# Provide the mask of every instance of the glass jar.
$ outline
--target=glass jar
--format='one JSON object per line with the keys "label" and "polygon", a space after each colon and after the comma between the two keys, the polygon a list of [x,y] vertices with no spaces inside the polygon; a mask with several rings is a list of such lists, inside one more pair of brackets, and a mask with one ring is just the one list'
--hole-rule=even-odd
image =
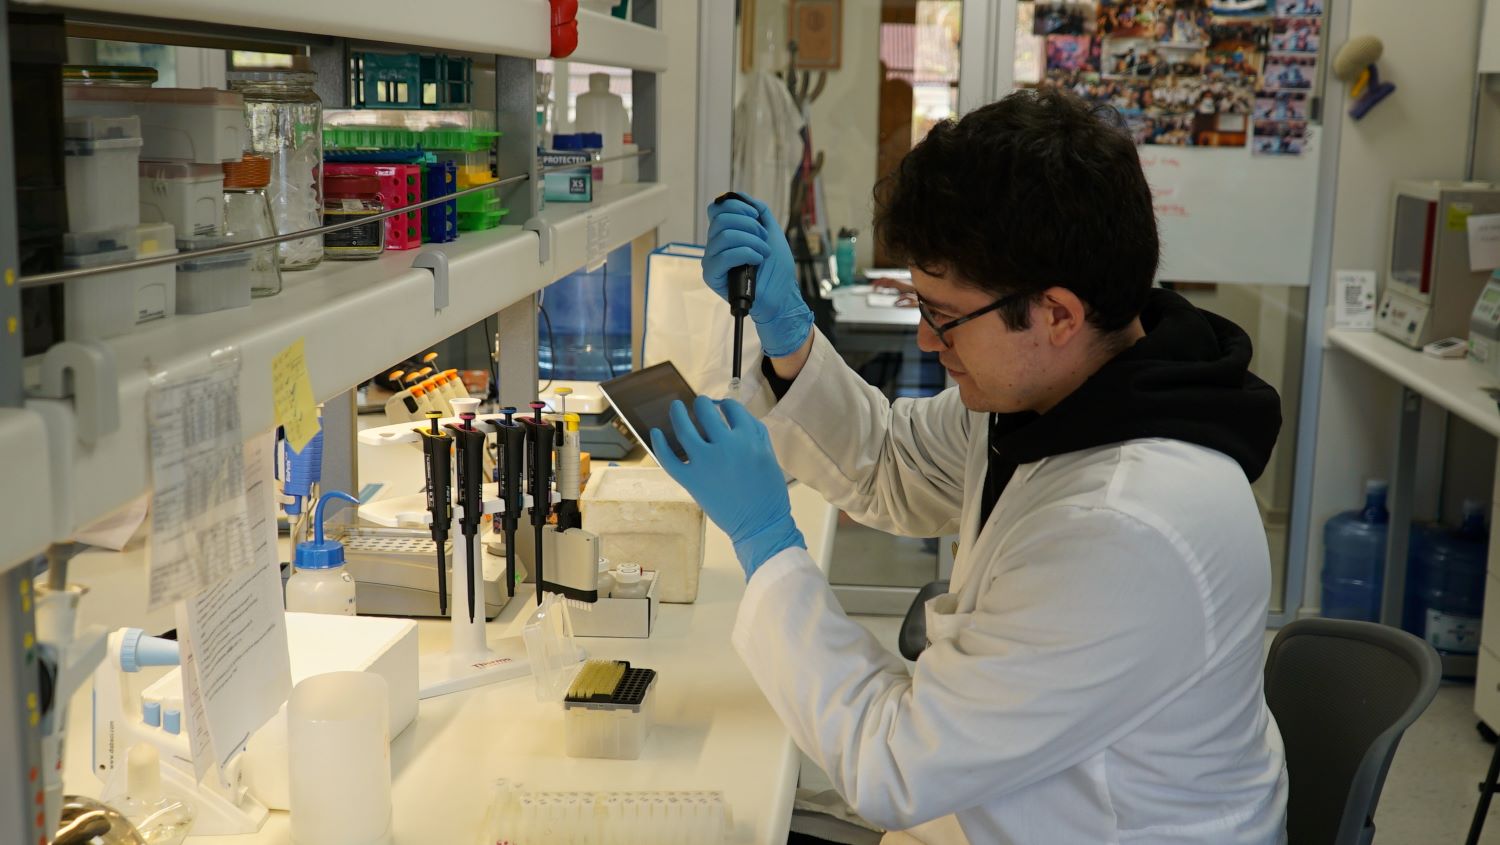
{"label": "glass jar", "polygon": [[[243,94],[250,150],[269,159],[272,174],[267,192],[278,233],[284,234],[319,227],[322,215],[322,104],[313,87],[317,79],[304,57],[293,57],[301,63],[288,70],[235,70],[228,74],[230,89]],[[316,266],[323,257],[321,238],[315,236],[281,243],[277,248],[281,270],[300,270]]]}
{"label": "glass jar", "polygon": [[[372,175],[330,175],[325,178],[323,224],[331,225],[378,214],[387,209],[379,197],[380,178]],[[356,226],[323,235],[324,257],[330,260],[359,260],[379,257],[384,249],[386,225],[385,220],[372,220]]]}
{"label": "glass jar", "polygon": [[[263,156],[245,154],[240,162],[223,163],[224,183],[223,224],[225,237],[231,242],[243,242],[276,236],[276,230],[267,193],[271,170],[270,160]],[[264,297],[278,294],[282,288],[278,257],[275,244],[249,249],[250,260],[251,292],[253,297]]]}

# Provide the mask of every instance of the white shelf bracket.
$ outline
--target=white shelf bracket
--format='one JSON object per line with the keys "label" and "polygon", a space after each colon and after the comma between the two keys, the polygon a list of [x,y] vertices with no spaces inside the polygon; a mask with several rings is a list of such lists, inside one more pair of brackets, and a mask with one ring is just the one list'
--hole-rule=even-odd
{"label": "white shelf bracket", "polygon": [[552,252],[552,226],[538,217],[534,217],[525,222],[523,229],[536,232],[539,238],[539,262],[545,264],[551,260]]}
{"label": "white shelf bracket", "polygon": [[449,264],[447,254],[440,250],[420,251],[413,260],[413,268],[427,269],[433,274],[433,299],[435,311],[441,311],[450,304]]}
{"label": "white shelf bracket", "polygon": [[103,344],[95,342],[70,342],[53,345],[45,354],[41,368],[41,386],[30,394],[38,398],[61,399],[72,398],[79,440],[91,446],[102,437],[118,430],[120,419],[117,370],[113,352]]}

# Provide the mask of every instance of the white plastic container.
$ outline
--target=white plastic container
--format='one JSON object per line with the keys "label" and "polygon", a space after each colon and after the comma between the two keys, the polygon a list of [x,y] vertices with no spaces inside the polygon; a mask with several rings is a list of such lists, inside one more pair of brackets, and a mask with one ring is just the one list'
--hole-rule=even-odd
{"label": "white plastic container", "polygon": [[630,562],[657,572],[657,592],[661,602],[692,603],[697,597],[706,526],[702,510],[686,491],[658,467],[596,467],[581,498],[587,529],[601,538],[601,554],[617,562]]}
{"label": "white plastic container", "polygon": [[140,222],[137,198],[136,170],[142,146],[140,120],[131,116],[116,117],[69,117],[64,124],[65,178],[69,231],[79,233],[134,227]]}
{"label": "white plastic container", "polygon": [[289,579],[286,586],[286,609],[290,611],[354,616],[356,612],[356,592],[355,583],[346,566],[341,564],[336,567],[326,569],[298,568]]}
{"label": "white plastic container", "polygon": [[143,223],[169,222],[183,238],[210,236],[223,233],[222,211],[224,178],[222,166],[181,162],[142,161],[139,165],[139,196],[140,218]]}
{"label": "white plastic container", "polygon": [[[186,258],[176,263],[176,298],[177,312],[181,314],[198,314],[249,306],[251,299],[250,252],[235,252],[231,253]],[[190,253],[195,249],[204,249],[223,244],[223,238],[178,239],[179,251]]]}
{"label": "white plastic container", "polygon": [[615,585],[612,591],[613,597],[621,599],[638,599],[646,597],[650,584],[642,578],[642,570],[638,565],[631,563],[618,565],[614,571],[614,577]]}
{"label": "white plastic container", "polygon": [[[574,132],[598,132],[603,138],[602,157],[607,159],[620,155],[622,150],[624,134],[630,126],[628,114],[621,97],[610,92],[610,74],[600,72],[589,74],[589,91],[576,97]],[[622,180],[622,169],[618,161],[604,163],[601,181],[606,184],[619,184]]]}
{"label": "white plastic container", "polygon": [[143,159],[161,161],[172,160],[211,164],[239,160],[248,146],[243,97],[237,93],[210,89],[105,87],[101,86],[67,86],[64,90],[66,115],[118,117],[128,115],[139,115],[143,145],[140,155]]}
{"label": "white plastic container", "polygon": [[294,687],[288,703],[289,790],[292,841],[301,845],[370,845],[389,841],[392,815],[387,682],[381,676],[367,672],[334,672],[307,678]]}
{"label": "white plastic container", "polygon": [[[65,336],[70,340],[100,340],[127,334],[146,324],[171,316],[176,312],[176,270],[172,263],[76,279],[64,286]],[[63,266],[67,269],[173,254],[177,252],[172,224],[152,223],[136,227],[133,250],[122,245],[120,249],[88,255],[68,254],[65,247]],[[65,237],[65,244],[76,246],[78,237],[71,235]]]}
{"label": "white plastic container", "polygon": [[625,677],[613,695],[584,701],[569,696],[570,687],[584,665],[581,652],[576,645],[566,604],[554,594],[549,593],[524,626],[523,635],[536,684],[538,701],[562,703],[564,711],[564,745],[567,756],[585,758],[638,759],[653,725],[655,671],[626,665]]}
{"label": "white plastic container", "polygon": [[[639,157],[624,158],[620,163],[621,182],[628,184],[639,183]],[[633,142],[633,134],[626,131],[622,148],[622,155],[633,155],[639,153],[639,146]]]}

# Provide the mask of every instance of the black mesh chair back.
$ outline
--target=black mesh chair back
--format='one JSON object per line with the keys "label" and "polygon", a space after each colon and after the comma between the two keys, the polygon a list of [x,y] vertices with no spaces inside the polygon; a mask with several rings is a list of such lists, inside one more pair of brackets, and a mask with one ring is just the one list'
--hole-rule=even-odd
{"label": "black mesh chair back", "polygon": [[1404,730],[1415,721],[1433,699],[1441,678],[1440,658],[1429,644],[1399,629],[1371,623],[1311,618],[1282,627],[1271,646],[1265,670],[1265,697],[1284,740],[1289,778],[1288,845],[1361,845],[1374,839],[1373,818],[1386,774]]}

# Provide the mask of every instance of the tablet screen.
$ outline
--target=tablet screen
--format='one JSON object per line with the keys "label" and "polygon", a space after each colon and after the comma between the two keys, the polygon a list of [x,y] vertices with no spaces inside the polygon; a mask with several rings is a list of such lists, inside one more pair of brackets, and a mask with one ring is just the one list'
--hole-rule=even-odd
{"label": "tablet screen", "polygon": [[648,451],[652,450],[650,431],[654,428],[660,428],[670,447],[681,461],[688,457],[675,436],[669,413],[672,401],[684,401],[691,417],[695,394],[671,362],[664,362],[602,383],[601,388],[610,403],[637,439]]}

